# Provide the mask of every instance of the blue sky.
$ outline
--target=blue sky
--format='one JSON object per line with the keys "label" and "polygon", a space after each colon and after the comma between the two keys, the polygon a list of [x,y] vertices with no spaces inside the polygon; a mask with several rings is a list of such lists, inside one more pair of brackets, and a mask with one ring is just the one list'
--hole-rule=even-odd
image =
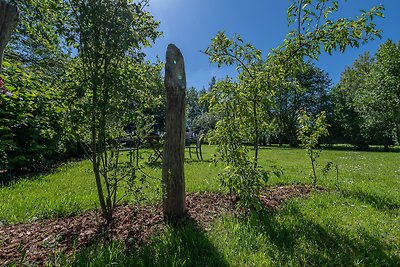
{"label": "blue sky", "polygon": [[[153,47],[145,50],[150,60],[155,62],[157,55],[164,62],[166,48],[169,43],[173,43],[179,47],[184,55],[187,81],[187,86],[193,86],[198,89],[208,86],[212,76],[223,79],[226,75],[237,76],[233,68],[225,67],[219,68],[209,63],[208,58],[199,51],[206,48],[218,31],[224,30],[229,37],[236,33],[240,34],[245,41],[249,42],[262,51],[264,56],[272,49],[281,44],[286,34],[289,30],[286,11],[292,1],[286,0],[249,0],[245,1],[239,0],[151,0],[148,10],[155,18],[161,22],[160,30],[164,32],[164,36],[158,39]],[[330,56],[323,53],[315,64],[328,73],[335,84],[339,81],[341,73],[345,67],[351,65],[358,56],[366,51],[375,53],[380,45],[389,38],[396,42],[400,40],[400,0],[349,0],[341,1],[338,16],[345,17],[353,17],[359,14],[361,9],[368,9],[374,5],[383,4],[385,8],[385,18],[375,20],[376,25],[383,30],[382,38],[356,48],[349,48],[343,53],[335,52]]]}

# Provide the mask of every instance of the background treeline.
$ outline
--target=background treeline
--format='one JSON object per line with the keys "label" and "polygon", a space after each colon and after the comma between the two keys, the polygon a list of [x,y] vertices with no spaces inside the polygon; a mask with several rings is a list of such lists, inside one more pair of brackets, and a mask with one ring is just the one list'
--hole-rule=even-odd
{"label": "background treeline", "polygon": [[[388,39],[379,49],[375,55],[368,53],[362,55],[350,66],[345,68],[337,85],[333,85],[327,73],[310,63],[306,63],[304,67],[297,71],[294,77],[287,77],[287,80],[297,80],[296,86],[276,87],[269,110],[265,111],[266,115],[264,120],[259,123],[265,123],[263,134],[259,140],[260,144],[289,144],[296,147],[298,143],[296,132],[298,128],[297,118],[301,109],[314,116],[325,110],[330,126],[329,130],[330,134],[323,142],[331,144],[351,144],[357,149],[368,149],[370,145],[381,145],[387,150],[392,146],[400,143],[400,46]],[[213,128],[222,114],[214,114],[209,112],[206,95],[217,84],[214,76],[207,89],[197,90],[193,88],[188,88],[187,101],[187,118],[188,128],[196,131]]]}
{"label": "background treeline", "polygon": [[[34,168],[63,159],[84,156],[84,147],[90,143],[88,127],[91,108],[87,79],[82,71],[84,63],[78,48],[80,36],[76,35],[76,23],[71,18],[71,9],[61,0],[42,1],[34,0],[15,1],[23,16],[6,52],[3,73],[6,88],[13,93],[12,98],[0,94],[0,169],[4,175],[4,170],[20,171]],[[339,84],[334,87],[326,72],[309,63],[295,72],[292,77],[286,77],[286,82],[275,86],[272,95],[266,96],[270,102],[267,110],[258,111],[259,144],[275,143],[297,145],[297,118],[301,109],[314,116],[325,110],[330,126],[330,135],[324,142],[331,143],[349,143],[360,149],[366,149],[373,144],[383,145],[387,148],[400,142],[400,46],[389,40],[383,44],[375,55],[365,54],[344,70]],[[164,123],[164,91],[161,72],[163,63],[152,64],[146,60],[141,48],[147,46],[160,35],[154,30],[158,25],[149,14],[137,9],[134,22],[139,26],[143,25],[140,31],[144,35],[136,37],[138,45],[121,59],[124,69],[109,70],[106,84],[112,106],[108,117],[112,119],[111,127],[115,137],[123,135],[127,125],[139,125],[141,129],[145,126],[157,125],[162,128]],[[187,129],[197,132],[214,128],[223,115],[210,110],[210,97],[206,96],[217,86],[223,87],[224,81],[218,81],[213,77],[207,88],[187,88]],[[78,5],[80,1],[69,1],[70,5]],[[296,87],[291,81],[296,80]]]}

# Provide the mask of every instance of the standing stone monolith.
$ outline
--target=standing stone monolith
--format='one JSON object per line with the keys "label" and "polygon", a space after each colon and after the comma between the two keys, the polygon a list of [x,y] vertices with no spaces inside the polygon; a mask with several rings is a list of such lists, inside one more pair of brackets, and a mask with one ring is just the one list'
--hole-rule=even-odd
{"label": "standing stone monolith", "polygon": [[0,0],[0,72],[1,74],[2,67],[2,63],[5,49],[7,44],[11,37],[12,32],[14,31],[18,24],[19,18],[19,13],[18,9],[15,5],[5,2],[7,1]]}
{"label": "standing stone monolith", "polygon": [[165,218],[173,222],[180,218],[184,217],[186,212],[185,199],[184,155],[185,150],[185,107],[186,81],[184,63],[183,57],[179,49],[174,44],[169,44],[167,49],[166,56],[165,75],[164,82],[166,90],[166,103],[167,107],[166,118],[166,132],[164,144],[163,164],[162,175],[163,199],[163,210]]}

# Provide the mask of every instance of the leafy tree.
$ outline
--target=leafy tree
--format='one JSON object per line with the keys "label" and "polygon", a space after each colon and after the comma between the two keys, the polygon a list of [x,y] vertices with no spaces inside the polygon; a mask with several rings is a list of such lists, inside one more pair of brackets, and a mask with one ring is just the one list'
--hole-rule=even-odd
{"label": "leafy tree", "polygon": [[385,146],[387,150],[389,144],[393,141],[400,144],[400,45],[389,40],[379,47],[379,49],[375,56],[376,59],[372,67],[370,74],[366,80],[366,90],[362,93],[359,106],[358,107],[364,118],[366,128],[374,133],[378,133],[378,138],[383,138]]}
{"label": "leafy tree", "polygon": [[202,114],[209,112],[209,104],[203,96],[204,96],[213,89],[216,84],[217,81],[215,76],[213,76],[210,81],[209,86],[207,89],[203,87],[199,92],[199,103],[200,109]]}
{"label": "leafy tree", "polygon": [[186,94],[186,125],[189,129],[193,130],[194,126],[194,121],[197,117],[201,115],[201,110],[199,104],[199,92],[193,87],[191,87],[187,89]]}
{"label": "leafy tree", "polygon": [[62,32],[66,30],[69,24],[68,7],[63,0],[47,0],[43,1],[37,0],[9,0],[9,2],[17,5],[22,15],[17,29],[11,41],[9,49],[7,51],[7,56],[15,60],[22,62],[27,65],[37,68],[52,74],[54,79],[60,74],[67,63],[69,51],[65,45],[65,38],[62,37]]}
{"label": "leafy tree", "polygon": [[299,102],[300,106],[313,116],[315,116],[323,111],[327,113],[331,110],[329,96],[330,88],[332,84],[331,80],[326,72],[315,66],[311,64],[307,64],[306,66],[295,74],[295,79],[299,84],[299,91],[300,95]]}
{"label": "leafy tree", "polygon": [[360,109],[360,96],[365,93],[367,77],[371,74],[371,69],[373,65],[373,59],[367,52],[356,60],[351,67],[347,67],[341,76],[340,82],[331,93],[334,104],[334,112],[335,122],[333,126],[338,128],[339,134],[343,137],[342,141],[350,143],[359,149],[366,149],[370,140],[369,134],[365,131],[365,119]]}
{"label": "leafy tree", "polygon": [[377,53],[372,57],[367,53],[361,56],[354,62],[352,67],[346,68],[341,77],[341,81],[334,91],[333,96],[335,104],[335,116],[337,124],[341,126],[343,134],[349,141],[357,147],[362,149],[368,147],[368,144],[383,144],[386,150],[394,142],[399,142],[399,114],[398,81],[399,57],[398,46],[389,40],[382,45]]}
{"label": "leafy tree", "polygon": [[62,155],[64,151],[60,148],[63,146],[62,139],[62,107],[57,100],[60,98],[59,92],[51,89],[52,84],[43,79],[42,73],[36,71],[37,69],[25,66],[20,62],[12,62],[4,61],[4,68],[3,72],[7,87],[12,93],[12,97],[6,97],[0,93],[0,134],[2,137],[0,141],[0,153],[6,156],[7,165],[3,167],[12,170],[23,168],[29,169],[33,166]]}
{"label": "leafy tree", "polygon": [[313,181],[313,186],[316,187],[317,180],[316,167],[316,161],[320,155],[320,150],[317,149],[317,147],[322,138],[328,136],[329,133],[327,128],[330,126],[326,122],[326,116],[324,111],[316,115],[315,120],[303,110],[301,110],[298,119],[299,127],[297,131],[299,140],[301,142],[301,146],[305,149],[310,159],[311,167],[312,167],[310,175]]}
{"label": "leafy tree", "polygon": [[200,110],[200,115],[194,118],[193,121],[193,128],[195,132],[198,132],[202,130],[206,132],[207,132],[215,128],[216,122],[219,120],[217,114],[211,113],[209,107],[209,103],[207,99],[207,93],[209,93],[215,86],[217,81],[215,76],[213,76],[209,84],[209,85],[208,89],[202,88],[199,92],[199,96],[198,103]]}
{"label": "leafy tree", "polygon": [[274,134],[278,136],[279,144],[286,142],[292,145],[297,145],[297,136],[296,132],[297,126],[297,112],[302,108],[314,116],[323,111],[329,112],[330,108],[330,103],[328,94],[331,86],[331,81],[327,73],[311,64],[306,64],[294,73],[294,78],[289,77],[286,79],[293,79],[297,82],[296,86],[292,86],[277,88],[273,100],[274,104],[272,110],[272,124],[277,124],[271,128],[275,129]]}
{"label": "leafy tree", "polygon": [[210,132],[209,131],[214,129],[216,125],[216,124],[219,120],[219,117],[215,114],[210,112],[206,112],[202,114],[193,119],[192,125],[192,129],[197,133],[201,131],[202,130],[206,132]]}
{"label": "leafy tree", "polygon": [[73,20],[71,35],[66,37],[77,47],[80,85],[84,90],[83,97],[87,104],[82,109],[88,116],[90,122],[87,129],[90,134],[91,147],[90,151],[100,204],[104,217],[109,223],[112,219],[113,209],[117,201],[117,190],[119,181],[127,176],[132,179],[136,178],[134,168],[120,169],[118,165],[118,153],[109,152],[109,142],[121,133],[121,127],[128,122],[122,118],[122,110],[128,111],[129,107],[123,104],[125,97],[129,95],[129,85],[125,81],[126,65],[135,66],[135,61],[139,66],[144,57],[139,48],[149,45],[159,34],[156,30],[158,23],[154,21],[151,15],[143,10],[148,2],[131,3],[125,0],[112,1],[104,0],[88,0],[82,1],[68,0]]}
{"label": "leafy tree", "polygon": [[[233,164],[240,161],[249,162],[242,142],[249,139],[254,145],[253,171],[257,169],[258,153],[258,145],[261,129],[270,123],[265,121],[276,89],[289,86],[298,86],[298,82],[294,80],[288,80],[287,77],[294,77],[293,73],[297,71],[304,59],[317,59],[322,50],[330,54],[334,50],[344,51],[349,46],[354,47],[380,36],[380,31],[376,29],[373,19],[377,17],[383,17],[382,6],[373,7],[368,11],[362,11],[360,15],[354,18],[340,18],[336,20],[331,20],[332,14],[339,9],[338,0],[294,0],[288,10],[289,26],[294,27],[287,35],[282,45],[270,52],[265,60],[261,59],[261,52],[249,43],[245,43],[237,33],[233,38],[228,38],[224,32],[219,32],[205,51],[212,63],[217,63],[219,67],[225,65],[234,65],[239,73],[237,82],[227,79],[216,86],[210,94],[210,108],[222,116],[221,121],[217,123],[212,135],[219,148],[219,156],[229,167],[233,166],[241,170],[234,173],[244,174],[253,172],[246,172],[247,165]],[[246,176],[236,175],[238,182],[253,178]]]}
{"label": "leafy tree", "polygon": [[7,65],[5,69],[6,86],[13,94],[12,99],[4,99],[1,109],[4,116],[1,117],[2,130],[7,144],[6,153],[8,162],[7,167],[14,170],[20,168],[29,169],[40,164],[56,160],[70,152],[71,144],[65,122],[67,111],[63,96],[65,87],[64,83],[65,69],[70,68],[70,61],[63,37],[59,35],[68,23],[68,17],[64,15],[67,9],[63,1],[53,0],[44,1],[28,0],[8,1],[17,5],[22,15],[16,31],[13,35],[6,51]]}

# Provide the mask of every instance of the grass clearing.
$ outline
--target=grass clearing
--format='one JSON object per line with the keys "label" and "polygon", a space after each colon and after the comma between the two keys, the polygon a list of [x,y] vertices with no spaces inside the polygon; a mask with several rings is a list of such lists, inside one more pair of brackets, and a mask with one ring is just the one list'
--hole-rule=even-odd
{"label": "grass clearing", "polygon": [[[76,253],[70,258],[55,255],[50,265],[93,266],[103,266],[110,264],[121,266],[295,266],[303,265],[356,266],[400,266],[400,164],[400,153],[343,151],[327,150],[322,152],[319,162],[321,166],[330,160],[339,166],[339,184],[333,171],[325,178],[320,177],[318,184],[330,190],[323,192],[314,192],[308,199],[292,199],[276,212],[259,216],[255,215],[248,219],[227,217],[221,218],[216,222],[210,231],[206,231],[189,222],[177,229],[169,228],[165,232],[154,237],[154,242],[136,251],[125,253],[120,243],[98,244]],[[67,164],[54,173],[27,180],[22,180],[12,185],[0,188],[0,221],[12,223],[43,217],[66,216],[98,207],[94,179],[91,174],[89,161]],[[267,147],[260,150],[260,166],[275,166],[284,170],[281,177],[271,177],[270,185],[306,183],[311,185],[311,178],[306,178],[311,167],[304,150],[282,147]],[[187,191],[220,191],[217,175],[221,168],[207,161],[213,152],[214,147],[204,146],[204,154],[206,161],[200,162],[188,159],[185,167]],[[159,199],[160,165],[143,165],[153,178],[146,192],[149,203]],[[143,163],[147,158],[150,151],[142,151]]]}

